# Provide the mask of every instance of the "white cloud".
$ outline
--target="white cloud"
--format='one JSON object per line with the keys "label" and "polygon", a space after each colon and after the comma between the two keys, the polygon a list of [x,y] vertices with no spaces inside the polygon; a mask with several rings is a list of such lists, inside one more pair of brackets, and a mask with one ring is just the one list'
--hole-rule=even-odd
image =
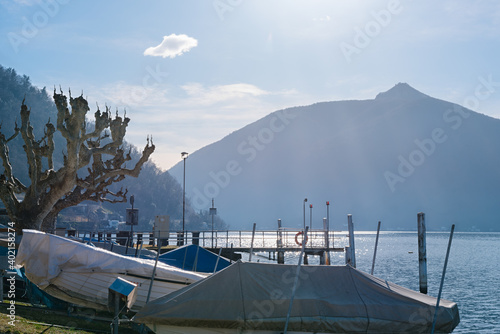
{"label": "white cloud", "polygon": [[198,46],[198,41],[194,38],[188,36],[184,34],[178,35],[172,34],[168,36],[164,36],[163,41],[157,46],[148,48],[144,51],[144,55],[155,56],[160,56],[164,58],[168,57],[173,58],[191,50],[194,47]]}

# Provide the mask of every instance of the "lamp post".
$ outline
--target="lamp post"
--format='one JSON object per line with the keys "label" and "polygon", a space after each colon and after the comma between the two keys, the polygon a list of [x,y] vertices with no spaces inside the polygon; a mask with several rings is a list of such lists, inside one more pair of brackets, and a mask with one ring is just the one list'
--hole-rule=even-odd
{"label": "lamp post", "polygon": [[[188,156],[188,154],[187,152],[183,152],[181,153],[181,157],[184,161],[183,178],[183,203],[182,222],[182,232],[183,240],[185,237],[185,176],[186,160]],[[185,242],[187,245],[187,239],[186,237],[186,242]]]}
{"label": "lamp post", "polygon": [[303,210],[304,220],[303,218],[304,232],[306,227],[305,218],[305,203],[307,202],[307,198],[305,198],[303,202]]}
{"label": "lamp post", "polygon": [[310,225],[309,230],[312,231],[312,214],[313,206],[314,205],[310,204]]}

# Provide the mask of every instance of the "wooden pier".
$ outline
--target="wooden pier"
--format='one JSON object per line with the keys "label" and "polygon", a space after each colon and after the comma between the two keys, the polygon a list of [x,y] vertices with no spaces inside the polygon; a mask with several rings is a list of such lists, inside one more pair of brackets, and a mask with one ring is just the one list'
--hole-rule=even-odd
{"label": "wooden pier", "polygon": [[[222,256],[232,260],[237,260],[241,258],[240,253],[257,254],[262,258],[262,253],[268,253],[267,258],[285,264],[285,253],[298,253],[302,252],[303,231],[298,229],[281,228],[277,230],[251,231],[236,230],[216,231],[186,231],[183,236],[183,232],[169,232],[168,238],[162,239],[161,253],[165,252],[187,244],[195,244],[203,247],[217,254],[221,252]],[[83,238],[84,240],[111,241],[123,245],[127,245],[132,249],[142,248],[156,249],[159,243],[157,238],[150,232],[133,231],[132,237],[129,231],[109,231],[95,232],[71,230],[57,230],[56,234]],[[344,252],[346,248],[340,245],[345,236],[336,236],[334,231],[318,230],[308,232],[304,254],[304,261],[306,265],[308,256],[320,256],[320,264],[329,264],[329,252]]]}

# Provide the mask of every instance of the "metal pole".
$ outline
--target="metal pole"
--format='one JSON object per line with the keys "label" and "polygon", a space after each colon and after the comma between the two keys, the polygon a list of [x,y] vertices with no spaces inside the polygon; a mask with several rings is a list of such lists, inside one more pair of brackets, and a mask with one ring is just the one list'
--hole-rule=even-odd
{"label": "metal pole", "polygon": [[375,245],[373,258],[371,271],[371,275],[373,275],[374,271],[374,267],[375,263],[377,249],[378,245],[379,235],[381,223],[379,220],[377,229],[376,240]]}
{"label": "metal pole", "polygon": [[309,230],[312,231],[312,212],[313,206],[314,205],[310,204],[310,226]]}
{"label": "metal pole", "polygon": [[216,262],[213,273],[215,274],[217,270],[218,265],[220,257],[221,257],[222,248],[222,246],[219,250],[218,256]]}
{"label": "metal pole", "polygon": [[[298,262],[296,274],[293,287],[292,290],[292,294],[290,299],[289,308],[287,314],[287,316],[284,330],[284,334],[286,334],[291,313],[294,299],[298,282],[299,275],[302,262],[302,258],[305,251],[305,242],[302,243],[302,248],[301,253],[299,257],[299,262]],[[304,241],[307,237],[308,227],[306,227],[304,233]]]}
{"label": "metal pole", "polygon": [[447,265],[453,236],[455,225],[453,224],[451,228],[451,229],[448,246],[443,269],[440,285],[436,306],[434,314],[434,317],[432,325],[431,334],[434,334],[435,326],[437,319],[438,310],[442,291],[444,282]]}
{"label": "metal pole", "polygon": [[253,229],[251,241],[251,247],[249,257],[249,262],[251,262],[253,250],[254,240],[255,233],[256,227],[256,223],[253,224]]}
{"label": "metal pole", "polygon": [[[134,216],[134,202],[135,200],[133,195],[131,196],[130,197],[130,201],[132,208],[131,217],[129,218],[131,223],[130,238],[131,238],[130,241],[131,247],[133,247],[133,234]],[[128,249],[128,244],[127,247]]]}
{"label": "metal pole", "polygon": [[[162,239],[158,238],[158,248],[155,263],[153,270],[147,296],[146,303],[148,303],[150,298],[151,293],[155,275],[158,261],[162,245],[163,242]],[[158,235],[160,236],[161,235],[161,231],[158,231]]]}
{"label": "metal pole", "polygon": [[[183,240],[185,237],[184,238],[185,233],[185,184],[186,164],[186,159],[188,155],[188,153],[187,152],[183,152],[181,153],[181,157],[184,161],[183,168],[183,205],[182,220],[182,224]],[[186,238],[185,244],[187,244],[187,240]]]}
{"label": "metal pole", "polygon": [[[214,230],[214,216],[212,213],[212,248],[213,246],[214,242],[213,244]],[[214,198],[212,198],[212,208],[214,208]]]}
{"label": "metal pole", "polygon": [[425,217],[424,213],[421,212],[417,214],[418,220],[418,249],[419,271],[419,288],[421,293],[426,294],[428,289],[427,284],[427,270],[426,247],[426,234]]}

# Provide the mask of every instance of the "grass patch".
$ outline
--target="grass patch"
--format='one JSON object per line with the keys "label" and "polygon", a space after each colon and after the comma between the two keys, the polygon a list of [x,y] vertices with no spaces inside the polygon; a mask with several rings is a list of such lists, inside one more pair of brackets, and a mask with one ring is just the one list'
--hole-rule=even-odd
{"label": "grass patch", "polygon": [[[27,304],[16,302],[15,317],[16,321],[14,327],[10,322],[8,305],[7,301],[0,304],[0,333],[13,334],[71,334],[110,333],[111,314],[96,315],[92,312],[81,312],[76,315],[69,315],[63,312],[50,310],[45,308],[32,307]],[[119,334],[136,334],[140,332],[133,329],[131,323],[122,323],[119,327]]]}

